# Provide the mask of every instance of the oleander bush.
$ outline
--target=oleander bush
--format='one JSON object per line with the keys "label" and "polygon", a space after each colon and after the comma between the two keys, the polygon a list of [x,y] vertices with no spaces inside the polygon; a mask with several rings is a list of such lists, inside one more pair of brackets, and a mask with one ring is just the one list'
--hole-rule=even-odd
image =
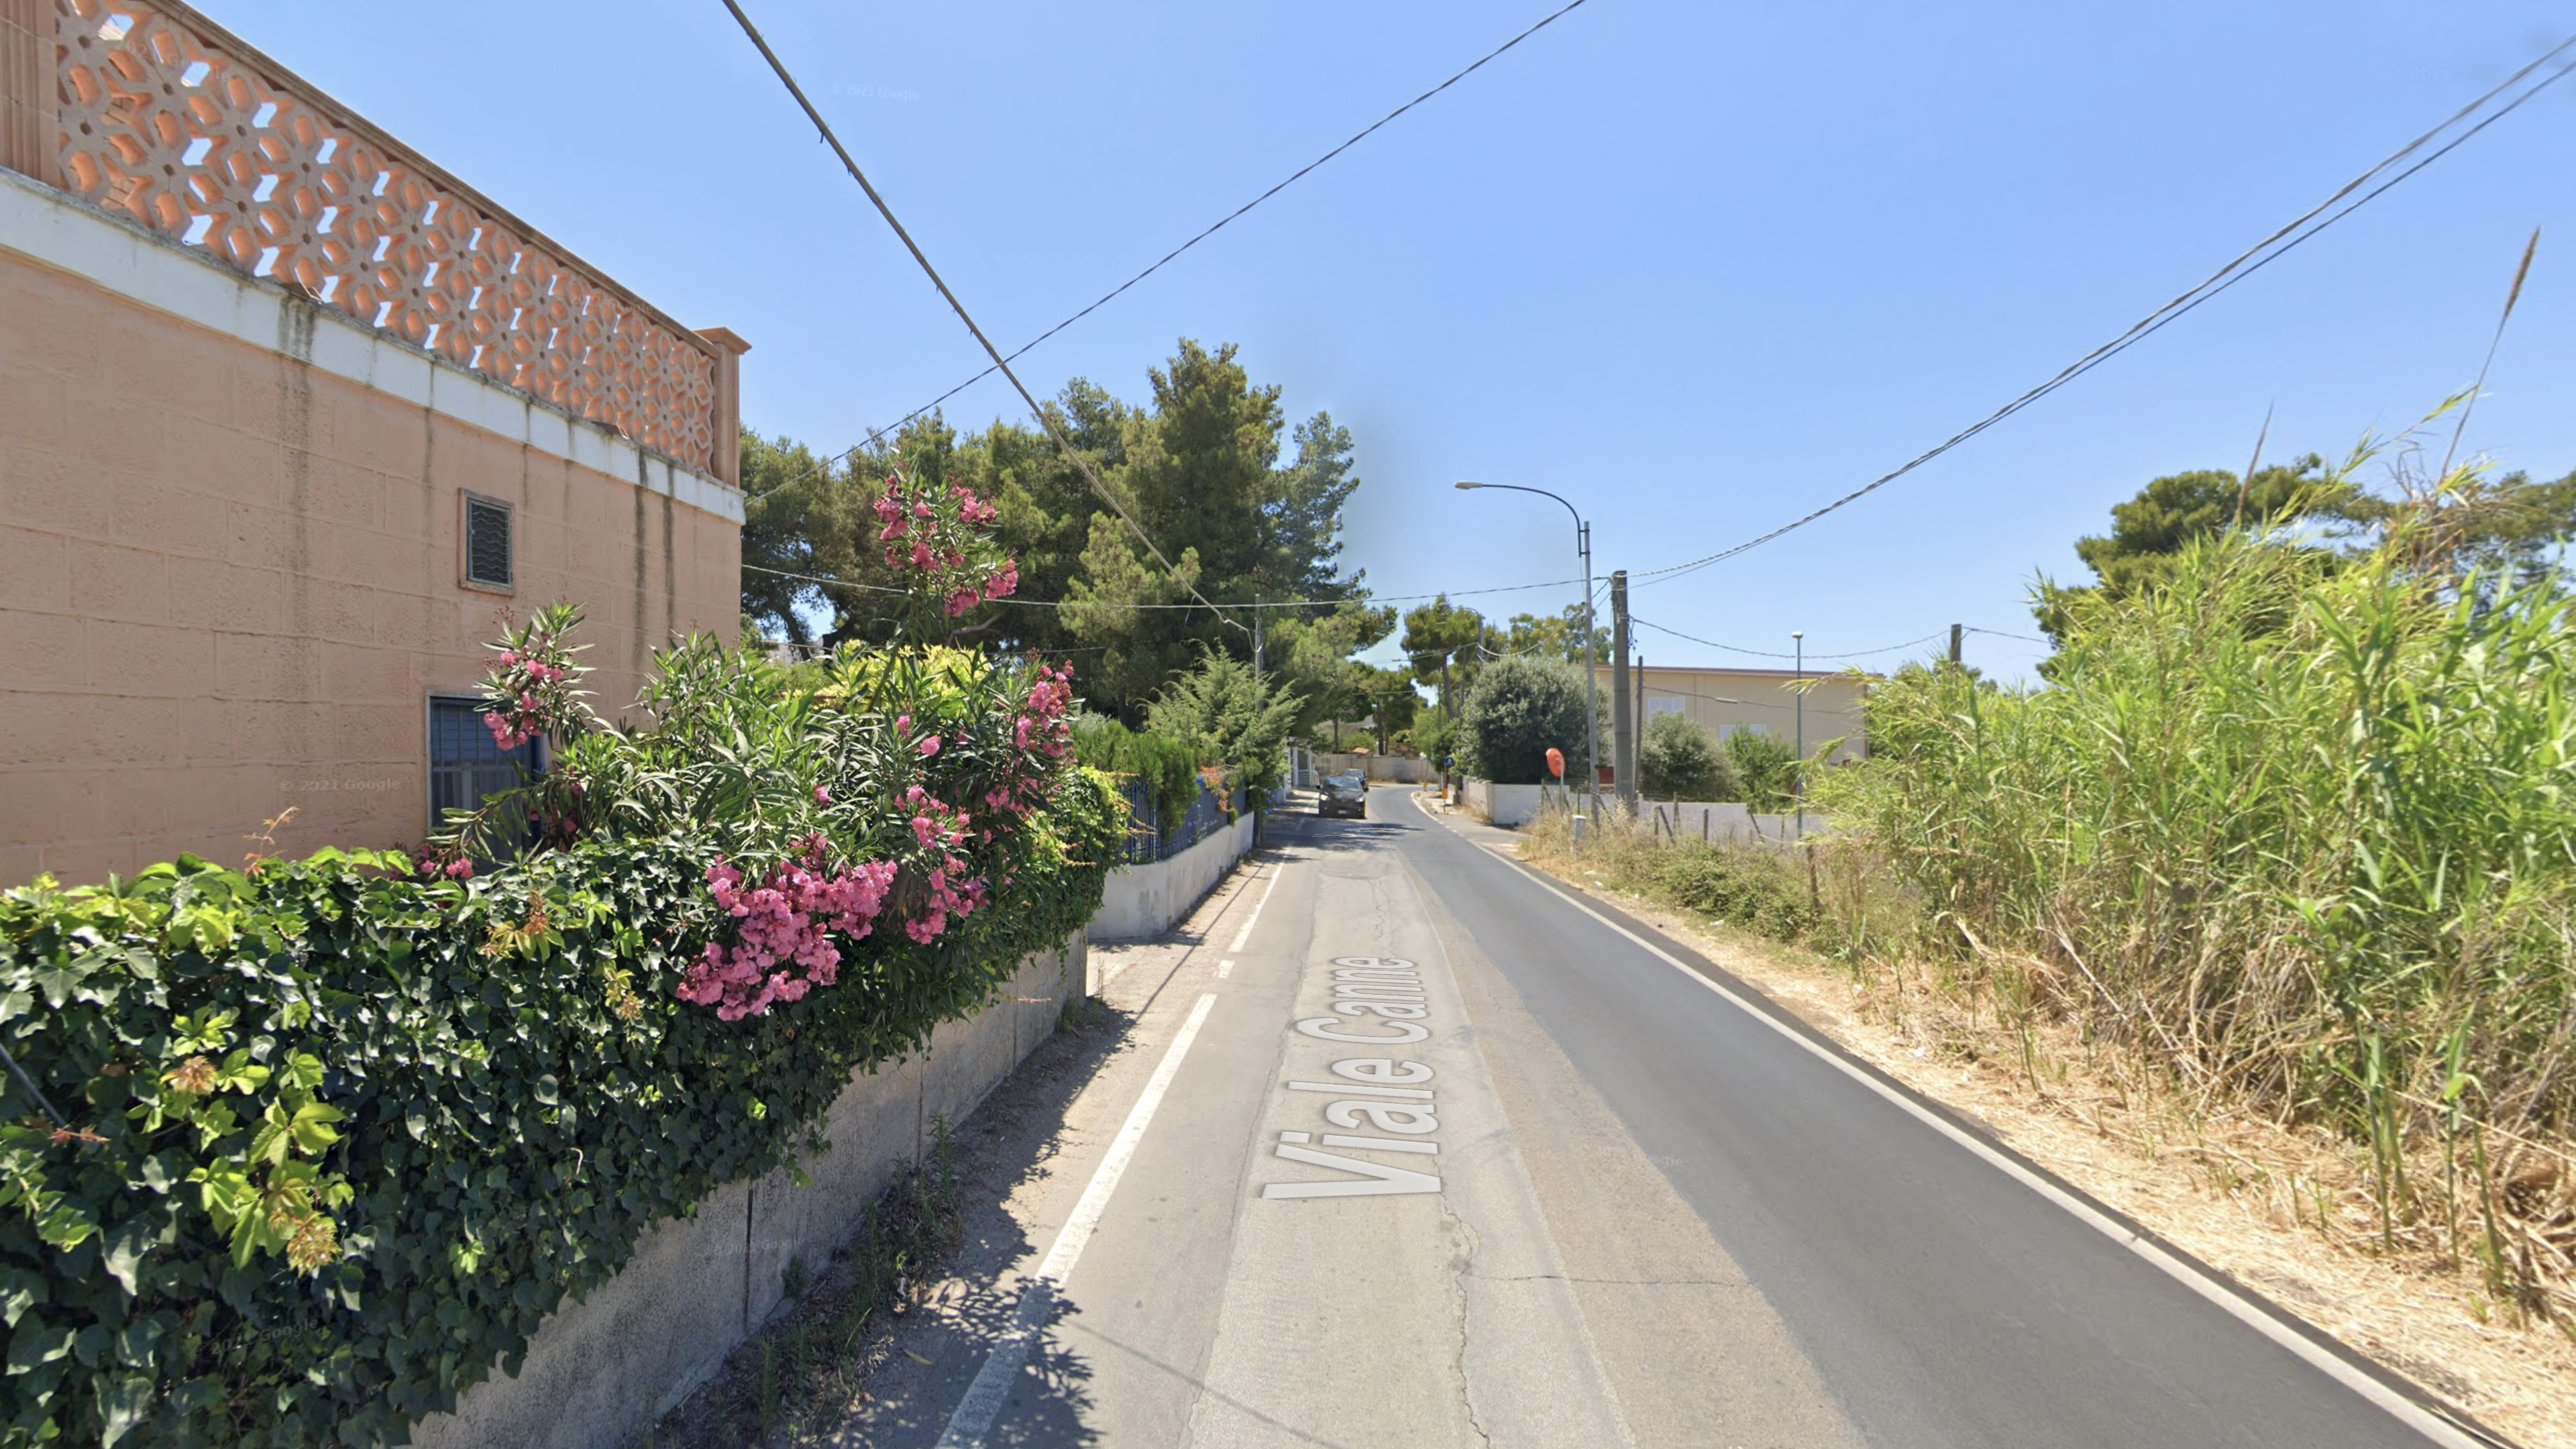
{"label": "oleander bush", "polygon": [[[490,681],[496,739],[548,738],[555,767],[468,817],[418,855],[353,849],[229,868],[190,856],[99,887],[0,892],[0,1037],[10,1061],[0,1121],[0,1318],[7,1330],[0,1443],[265,1446],[391,1443],[499,1366],[512,1372],[545,1315],[612,1276],[653,1221],[688,1211],[716,1187],[792,1163],[852,1074],[921,1048],[936,1024],[980,1010],[1028,953],[1057,945],[1095,913],[1127,816],[1114,787],[1070,758],[1068,673],[942,650],[883,650],[784,668],[693,638],[665,653],[632,728],[592,717],[579,690],[575,612],[556,607],[507,638]],[[954,561],[939,559],[943,591],[963,590]]]}

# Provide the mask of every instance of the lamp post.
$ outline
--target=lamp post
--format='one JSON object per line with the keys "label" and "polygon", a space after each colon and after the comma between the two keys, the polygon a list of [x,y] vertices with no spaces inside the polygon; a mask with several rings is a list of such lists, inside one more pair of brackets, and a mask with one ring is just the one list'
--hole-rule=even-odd
{"label": "lamp post", "polygon": [[[1796,819],[1798,838],[1803,840],[1804,828],[1804,808],[1803,687],[1795,688],[1795,711],[1796,759],[1793,777],[1796,793]],[[1803,630],[1792,630],[1792,637],[1796,660],[1795,677],[1798,684],[1803,685]]]}
{"label": "lamp post", "polygon": [[1597,816],[1598,777],[1597,718],[1597,668],[1594,656],[1595,635],[1589,526],[1570,502],[1554,492],[1526,486],[1461,481],[1453,485],[1460,490],[1495,489],[1529,492],[1553,499],[1566,507],[1576,523],[1578,548],[1582,563],[1585,587],[1583,618],[1587,693],[1585,778],[1587,794],[1595,798],[1594,812]]}

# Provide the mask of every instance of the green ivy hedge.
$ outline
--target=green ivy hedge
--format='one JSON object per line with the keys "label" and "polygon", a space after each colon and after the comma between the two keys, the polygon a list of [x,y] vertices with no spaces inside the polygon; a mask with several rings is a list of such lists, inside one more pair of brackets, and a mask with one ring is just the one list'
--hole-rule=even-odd
{"label": "green ivy hedge", "polygon": [[[900,885],[866,941],[844,940],[838,981],[738,1022],[676,997],[677,986],[727,924],[707,903],[711,865],[757,863],[760,841],[815,825],[839,857],[874,859],[868,839],[904,839],[907,783],[928,779],[957,799],[982,788],[1031,692],[978,663],[879,659],[798,676],[693,645],[664,672],[704,687],[662,697],[655,731],[566,730],[569,771],[537,798],[553,847],[467,879],[454,861],[335,850],[236,872],[190,857],[105,887],[0,893],[0,1040],[13,1060],[0,1127],[0,1312],[8,1329],[0,1444],[351,1445],[406,1442],[409,1425],[520,1356],[545,1315],[613,1275],[655,1220],[688,1212],[715,1188],[792,1162],[852,1073],[921,1048],[935,1024],[980,1010],[1028,953],[1058,945],[1096,913],[1127,811],[1106,777],[1022,750],[1045,793],[989,841],[953,846],[996,868],[990,898],[925,944],[892,927],[922,888]],[[683,739],[730,784],[636,766]],[[911,740],[935,718],[950,744],[933,760]]]}

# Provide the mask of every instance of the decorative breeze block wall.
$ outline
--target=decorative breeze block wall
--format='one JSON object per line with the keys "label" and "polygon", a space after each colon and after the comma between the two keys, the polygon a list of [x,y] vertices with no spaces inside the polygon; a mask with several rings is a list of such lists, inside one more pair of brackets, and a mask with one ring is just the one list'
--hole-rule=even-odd
{"label": "decorative breeze block wall", "polygon": [[701,470],[729,473],[718,453],[719,371],[717,347],[574,260],[569,253],[182,5],[131,0],[55,0],[61,187],[253,276],[275,280],[330,308]]}

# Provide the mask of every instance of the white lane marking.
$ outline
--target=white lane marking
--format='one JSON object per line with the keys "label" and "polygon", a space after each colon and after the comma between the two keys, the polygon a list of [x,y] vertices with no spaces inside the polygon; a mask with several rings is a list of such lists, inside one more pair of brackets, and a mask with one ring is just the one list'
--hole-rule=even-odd
{"label": "white lane marking", "polygon": [[1533,867],[1486,850],[1532,878],[1564,902],[1731,1003],[1766,1026],[2127,1249],[2258,1332],[2446,1449],[2492,1449],[2492,1441],[2474,1436],[2284,1324],[2231,1288],[2134,1232],[2093,1205],[2035,1173],[1826,1048],[1784,1024],[1743,995],[1715,981],[1589,906]]}
{"label": "white lane marking", "polygon": [[1203,994],[1179,1030],[1050,1249],[1019,1298],[1010,1328],[989,1354],[938,1441],[939,1449],[963,1449],[980,1445],[997,1420],[1012,1385],[1025,1366],[1029,1348],[1044,1320],[1056,1286],[1064,1282],[1099,1224],[1106,1206],[1217,996]]}
{"label": "white lane marking", "polygon": [[1219,964],[1214,974],[1217,979],[1224,979],[1228,977],[1234,964],[1233,959],[1223,959]]}
{"label": "white lane marking", "polygon": [[1237,934],[1230,949],[1238,952],[1243,950],[1262,910],[1284,874],[1284,860],[1273,872],[1260,900]]}

